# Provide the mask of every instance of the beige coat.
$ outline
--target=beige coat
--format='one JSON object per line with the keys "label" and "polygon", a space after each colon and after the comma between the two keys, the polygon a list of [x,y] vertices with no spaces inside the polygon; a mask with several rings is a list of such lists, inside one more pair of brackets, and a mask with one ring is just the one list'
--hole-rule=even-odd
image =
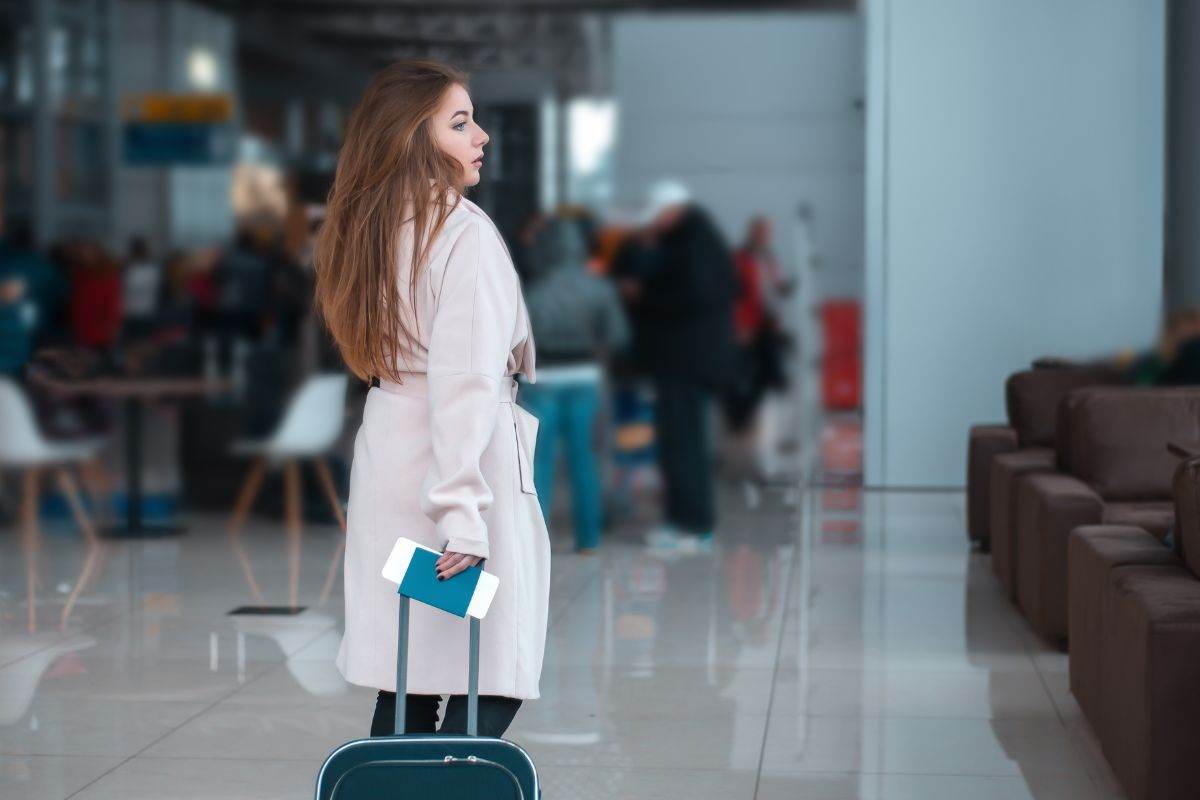
{"label": "beige coat", "polygon": [[[447,221],[418,280],[415,306],[409,302],[409,265],[400,266],[400,297],[406,310],[414,313],[420,347],[404,364],[409,373],[402,385],[386,383],[369,391],[356,440],[351,475],[345,567],[345,631],[336,662],[349,683],[395,691],[398,588],[379,574],[398,536],[405,536],[429,547],[485,556],[485,569],[499,576],[499,589],[481,628],[480,694],[537,699],[546,634],[550,570],[549,541],[533,484],[532,463],[538,421],[514,403],[516,373],[535,381],[533,341],[519,280],[501,236],[485,213],[465,198]],[[464,620],[416,603],[412,604],[408,691],[417,694],[465,694],[467,684],[468,625]],[[401,235],[401,254],[411,246],[408,231]]]}

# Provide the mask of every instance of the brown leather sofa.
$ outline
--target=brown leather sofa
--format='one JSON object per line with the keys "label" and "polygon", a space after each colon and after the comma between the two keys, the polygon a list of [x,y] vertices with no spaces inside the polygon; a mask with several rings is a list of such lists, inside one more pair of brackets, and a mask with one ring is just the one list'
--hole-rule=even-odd
{"label": "brown leather sofa", "polygon": [[1047,452],[1054,446],[1057,408],[1064,396],[1074,389],[1086,386],[1116,384],[1122,381],[1121,373],[1110,367],[1059,365],[1039,367],[1015,373],[1005,383],[1005,399],[1008,424],[975,425],[969,432],[967,475],[967,500],[968,538],[985,552],[992,549],[994,521],[992,497],[994,483],[992,472],[994,461],[999,455],[1035,450],[1039,453],[1016,457],[1017,461],[1031,456],[1041,463],[1047,459]]}
{"label": "brown leather sofa", "polygon": [[[1031,469],[1044,470],[1054,468],[1053,450],[1059,404],[1070,391],[1084,386],[1113,384],[1121,381],[1121,374],[1109,367],[1057,366],[1027,370],[1012,374],[1005,383],[1006,410],[1009,422],[1007,426],[979,426],[972,428],[968,449],[968,536],[984,551],[993,551],[993,565],[1006,585],[1013,586],[1016,582],[1004,580],[1003,574],[1015,573],[1010,536],[1006,537],[1011,501],[1002,502],[997,512],[996,492],[1007,495],[1014,474],[1021,474]],[[994,473],[998,462],[1003,464],[1000,475]],[[997,538],[1002,552],[996,555]],[[1000,533],[996,534],[997,524],[1001,526]]]}
{"label": "brown leather sofa", "polygon": [[1078,526],[1100,524],[1137,526],[1162,541],[1174,520],[1171,475],[1178,461],[1165,447],[1170,440],[1200,440],[1200,388],[1093,387],[1074,391],[1064,406],[1065,429],[1060,436],[1058,464],[1066,471],[1029,473],[1016,478],[1014,485],[1017,601],[1036,632],[1052,639],[1067,636],[1067,562],[1069,533]]}
{"label": "brown leather sofa", "polygon": [[1123,787],[1134,800],[1196,798],[1196,764],[1200,762],[1200,457],[1181,463],[1174,473],[1175,548],[1170,550],[1144,529],[1131,526],[1084,526],[1072,530],[1069,545],[1070,687]]}

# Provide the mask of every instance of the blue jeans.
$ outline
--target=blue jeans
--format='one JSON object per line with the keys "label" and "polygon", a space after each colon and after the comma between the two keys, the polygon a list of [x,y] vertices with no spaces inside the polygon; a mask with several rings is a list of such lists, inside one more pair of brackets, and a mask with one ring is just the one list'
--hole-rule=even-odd
{"label": "blue jeans", "polygon": [[543,514],[548,520],[552,502],[557,454],[560,440],[565,446],[571,484],[576,545],[580,549],[598,547],[602,516],[600,484],[596,456],[592,446],[592,434],[598,411],[600,395],[598,385],[589,381],[545,385],[525,384],[521,387],[520,399],[523,405],[539,419],[540,425],[534,459],[535,485]]}

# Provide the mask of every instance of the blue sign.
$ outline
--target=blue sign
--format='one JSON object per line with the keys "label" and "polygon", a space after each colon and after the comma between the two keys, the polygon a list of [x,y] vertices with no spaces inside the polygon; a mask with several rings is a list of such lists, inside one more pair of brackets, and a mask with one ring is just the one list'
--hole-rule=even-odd
{"label": "blue sign", "polygon": [[123,133],[123,157],[126,164],[132,166],[210,166],[230,164],[234,160],[236,141],[233,125],[226,123],[126,122]]}

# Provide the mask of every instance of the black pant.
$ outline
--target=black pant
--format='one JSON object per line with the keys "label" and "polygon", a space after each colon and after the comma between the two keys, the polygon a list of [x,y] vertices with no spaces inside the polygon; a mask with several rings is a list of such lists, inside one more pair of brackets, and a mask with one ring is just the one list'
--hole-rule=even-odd
{"label": "black pant", "polygon": [[[478,734],[482,736],[498,738],[508,729],[521,704],[521,700],[499,696],[479,696]],[[440,696],[408,694],[406,698],[405,733],[435,733],[437,724]],[[370,733],[371,737],[393,735],[395,728],[396,693],[379,690]],[[439,732],[445,734],[465,734],[467,725],[467,703],[465,695],[452,695],[447,702],[445,715]]]}
{"label": "black pant", "polygon": [[660,376],[655,380],[656,396],[655,420],[659,461],[664,483],[667,523],[688,532],[697,533],[712,532],[715,522],[713,479],[707,415],[710,403],[710,393],[701,386],[669,376]]}

